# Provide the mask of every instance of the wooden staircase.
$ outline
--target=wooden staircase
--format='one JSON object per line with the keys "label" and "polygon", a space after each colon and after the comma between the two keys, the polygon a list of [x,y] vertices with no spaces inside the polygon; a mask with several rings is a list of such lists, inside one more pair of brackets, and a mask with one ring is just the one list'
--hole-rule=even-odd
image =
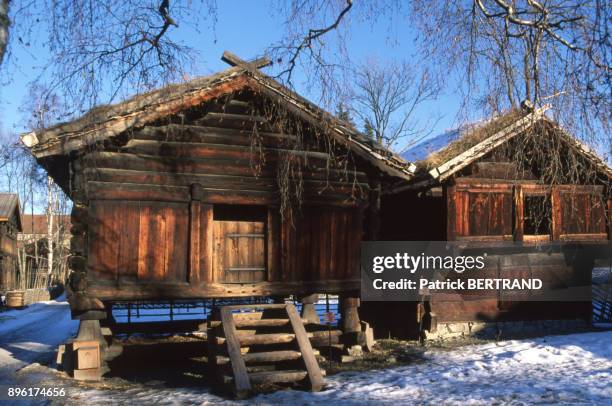
{"label": "wooden staircase", "polygon": [[286,383],[304,383],[313,391],[319,391],[324,386],[323,376],[325,372],[320,369],[310,341],[311,333],[307,333],[302,320],[293,304],[257,304],[224,306],[214,310],[209,322],[208,339],[208,354],[209,370],[216,379],[218,384],[230,386],[237,397],[245,397],[252,391],[253,386]]}

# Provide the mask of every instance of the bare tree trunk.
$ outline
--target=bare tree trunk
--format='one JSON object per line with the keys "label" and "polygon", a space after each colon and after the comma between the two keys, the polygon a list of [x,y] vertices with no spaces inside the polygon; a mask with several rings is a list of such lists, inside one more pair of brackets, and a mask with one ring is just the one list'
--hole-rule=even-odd
{"label": "bare tree trunk", "polygon": [[9,31],[10,21],[8,16],[9,8],[9,0],[0,0],[0,65],[1,65],[5,54],[8,42],[9,36]]}
{"label": "bare tree trunk", "polygon": [[48,190],[47,213],[47,241],[48,245],[47,264],[47,286],[51,285],[53,266],[53,219],[54,209],[53,182],[52,178],[49,175],[48,180]]}

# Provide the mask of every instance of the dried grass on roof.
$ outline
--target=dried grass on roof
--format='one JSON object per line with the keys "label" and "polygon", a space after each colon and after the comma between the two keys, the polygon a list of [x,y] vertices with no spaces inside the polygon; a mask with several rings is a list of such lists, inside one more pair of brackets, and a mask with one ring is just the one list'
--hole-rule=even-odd
{"label": "dried grass on roof", "polygon": [[452,142],[441,150],[432,153],[423,160],[417,162],[417,167],[423,170],[428,170],[436,167],[452,159],[508,126],[512,124],[525,115],[525,111],[518,109],[512,109],[485,122],[469,125],[460,130],[458,139]]}

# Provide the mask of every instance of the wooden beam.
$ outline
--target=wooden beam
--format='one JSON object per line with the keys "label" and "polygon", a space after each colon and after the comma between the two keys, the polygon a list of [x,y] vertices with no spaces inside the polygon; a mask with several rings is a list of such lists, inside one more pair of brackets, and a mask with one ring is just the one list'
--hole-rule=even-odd
{"label": "wooden beam", "polygon": [[169,299],[206,298],[263,296],[294,294],[306,294],[314,291],[324,293],[335,294],[347,291],[354,291],[360,289],[361,279],[331,280],[307,281],[266,282],[246,284],[231,284],[209,283],[198,286],[192,286],[188,283],[156,282],[151,281],[144,285],[141,281],[124,278],[116,281],[93,280],[89,282],[87,293],[104,301],[109,300],[141,300],[165,298]]}
{"label": "wooden beam", "polygon": [[209,283],[214,282],[214,272],[213,268],[214,252],[213,217],[213,206],[209,204],[201,204],[201,227],[202,234],[200,251],[201,255],[200,262],[200,268],[204,275],[201,279]]}
{"label": "wooden beam", "polygon": [[195,285],[200,285],[201,265],[200,261],[201,255],[200,251],[201,247],[201,242],[200,240],[202,232],[201,227],[201,212],[200,207],[201,203],[197,201],[190,202],[189,219],[189,262],[188,279],[190,284]]}
{"label": "wooden beam", "polygon": [[[74,162],[74,170],[78,172],[93,168],[103,168],[133,170],[157,172],[183,173],[248,176],[254,176],[254,171],[251,166],[250,160],[236,160],[166,157],[142,154],[134,154],[122,152],[92,152]],[[324,165],[318,165],[321,161],[313,161],[302,170],[306,178],[328,180],[346,179],[351,183],[355,180],[359,183],[364,185],[368,182],[366,172],[347,170],[336,168],[328,168]],[[273,160],[267,160],[266,164],[259,173],[259,177],[274,178],[276,174],[276,170],[273,165]]]}
{"label": "wooden beam", "polygon": [[455,187],[451,186],[444,189],[446,196],[447,218],[447,238],[450,242],[457,239],[456,229],[457,217],[456,192]]}
{"label": "wooden beam", "polygon": [[543,107],[529,114],[494,134],[450,160],[429,171],[430,176],[435,179],[442,181],[458,171],[464,168],[493,149],[529,128],[533,123],[542,117],[544,112],[547,108]]}
{"label": "wooden beam", "polygon": [[297,312],[293,304],[286,304],[286,310],[300,351],[307,371],[311,389],[313,391],[318,391],[322,389],[324,383],[322,374],[317,361],[313,353],[312,346],[308,337],[301,318]]}
{"label": "wooden beam", "polygon": [[523,241],[524,237],[524,202],[523,187],[520,185],[516,185],[514,188],[514,241]]}
{"label": "wooden beam", "polygon": [[[195,125],[171,124],[161,126],[146,126],[133,132],[132,137],[136,139],[165,141],[186,142],[198,142],[223,143],[238,145],[250,145],[253,133],[253,129],[233,129],[229,128]],[[297,141],[298,137],[294,134],[287,134],[262,131],[258,131],[258,136],[271,140],[280,140]]]}
{"label": "wooden beam", "polygon": [[[125,144],[120,150],[135,153],[141,153],[166,157],[170,156],[177,157],[190,157],[226,159],[238,159],[249,160],[254,157],[257,158],[251,147],[245,146],[221,144],[174,142],[170,142],[150,140],[138,140],[132,139]],[[282,154],[289,154],[310,159],[315,159],[330,160],[330,154],[322,152],[274,148],[265,147],[262,151],[273,156],[279,156]]]}
{"label": "wooden beam", "polygon": [[267,222],[266,229],[267,239],[266,248],[267,274],[268,281],[276,281],[281,280],[281,265],[280,260],[281,256],[280,249],[280,215],[278,207],[269,207],[267,213]]}
{"label": "wooden beam", "polygon": [[245,396],[251,389],[250,382],[245,363],[241,354],[241,345],[237,337],[237,333],[232,314],[230,309],[222,307],[220,311],[220,317],[222,322],[222,326],[225,337],[225,341],[230,359],[234,379],[235,391],[238,396]]}
{"label": "wooden beam", "polygon": [[558,187],[553,186],[551,193],[551,232],[553,241],[558,241],[560,237],[563,227],[562,204],[561,195]]}
{"label": "wooden beam", "polygon": [[605,240],[609,239],[606,233],[589,233],[587,234],[560,234],[559,239],[561,241],[588,241]]}
{"label": "wooden beam", "polygon": [[221,60],[225,62],[231,66],[236,66],[243,67],[255,70],[272,65],[272,61],[268,58],[264,56],[253,60],[248,62],[240,58],[236,55],[228,51],[224,51],[222,55]]}
{"label": "wooden beam", "polygon": [[[87,180],[103,182],[142,184],[177,186],[183,186],[188,187],[193,184],[198,184],[204,187],[213,188],[234,189],[239,190],[243,189],[258,190],[264,191],[277,189],[276,179],[264,177],[228,175],[178,173],[168,172],[146,171],[104,168],[89,168],[84,171]],[[317,181],[316,185],[323,185],[322,181]]]}
{"label": "wooden beam", "polygon": [[171,202],[189,202],[191,198],[188,187],[168,186],[161,186],[134,184],[105,182],[89,181],[87,184],[88,199],[113,200],[143,200]]}
{"label": "wooden beam", "polygon": [[195,120],[196,125],[214,124],[221,127],[227,124],[234,125],[239,125],[243,127],[247,123],[252,131],[253,125],[264,124],[268,122],[267,117],[244,114],[237,114],[213,112],[209,112],[202,117]]}

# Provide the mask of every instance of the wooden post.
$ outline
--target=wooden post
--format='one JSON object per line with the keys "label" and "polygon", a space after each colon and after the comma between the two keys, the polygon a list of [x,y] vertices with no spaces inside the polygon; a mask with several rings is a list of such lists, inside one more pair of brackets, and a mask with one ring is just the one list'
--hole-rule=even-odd
{"label": "wooden post", "polygon": [[315,305],[318,300],[319,295],[316,293],[301,297],[301,301],[302,305],[301,315],[303,319],[307,320],[308,323],[316,324],[320,324],[320,318],[316,311],[316,305]]}
{"label": "wooden post", "polygon": [[449,187],[443,187],[443,192],[445,196],[447,208],[447,216],[446,220],[447,232],[447,240],[451,241],[456,240],[456,228],[457,218],[456,195],[456,191],[454,185]]}
{"label": "wooden post", "polygon": [[227,346],[228,354],[231,360],[231,365],[234,378],[235,392],[238,397],[245,397],[251,389],[250,380],[247,371],[246,365],[241,354],[241,346],[237,337],[237,333],[231,309],[226,307],[220,309],[220,316]]}
{"label": "wooden post", "polygon": [[562,218],[561,195],[558,187],[554,186],[553,185],[551,193],[551,239],[554,241],[559,241],[562,229]]}
{"label": "wooden post", "polygon": [[340,298],[341,324],[343,335],[343,341],[346,346],[361,345],[363,342],[363,335],[361,329],[361,325],[358,312],[358,308],[360,305],[360,299],[355,294],[351,295],[342,295]]}
{"label": "wooden post", "polygon": [[196,286],[200,284],[201,272],[200,257],[201,257],[200,253],[201,243],[200,241],[202,232],[201,229],[201,217],[200,202],[195,200],[190,202],[189,211],[189,227],[190,231],[189,238],[189,283]]}
{"label": "wooden post", "polygon": [[514,241],[523,241],[524,229],[524,218],[523,191],[521,185],[514,186]]}
{"label": "wooden post", "polygon": [[312,349],[311,343],[308,337],[303,324],[299,317],[295,308],[292,304],[287,304],[286,310],[296,338],[308,375],[309,380],[312,391],[320,391],[324,384],[322,374]]}

